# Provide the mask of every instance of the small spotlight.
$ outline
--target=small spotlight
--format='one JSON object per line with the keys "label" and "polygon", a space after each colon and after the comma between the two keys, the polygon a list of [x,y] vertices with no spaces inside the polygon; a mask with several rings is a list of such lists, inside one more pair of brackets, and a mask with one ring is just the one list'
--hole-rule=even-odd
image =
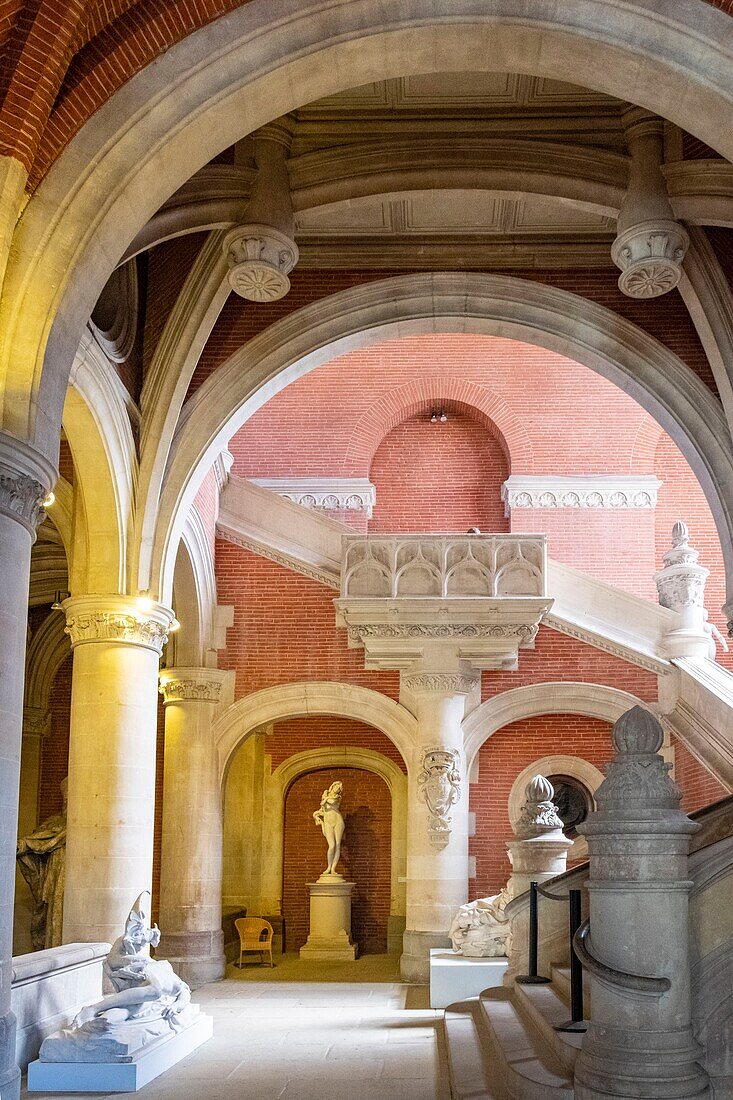
{"label": "small spotlight", "polygon": [[47,509],[51,507],[55,502],[55,494],[51,490],[42,502],[42,508]]}
{"label": "small spotlight", "polygon": [[430,422],[435,425],[438,421],[438,416],[437,414],[434,410],[430,418]]}
{"label": "small spotlight", "polygon": [[168,634],[179,630],[181,625],[177,619],[173,619],[168,629]]}
{"label": "small spotlight", "polygon": [[445,411],[441,410],[440,417],[439,416],[440,423],[446,423],[448,420],[447,413],[446,415]]}

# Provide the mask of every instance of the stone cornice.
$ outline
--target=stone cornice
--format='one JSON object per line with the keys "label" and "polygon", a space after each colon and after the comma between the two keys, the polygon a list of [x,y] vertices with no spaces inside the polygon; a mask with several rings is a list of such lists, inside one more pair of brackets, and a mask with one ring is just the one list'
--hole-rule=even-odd
{"label": "stone cornice", "polygon": [[185,702],[193,702],[220,703],[222,685],[228,674],[226,671],[211,668],[195,667],[174,667],[161,670],[159,690],[165,704]]}
{"label": "stone cornice", "polygon": [[507,516],[513,508],[631,509],[652,509],[656,507],[658,490],[662,483],[655,475],[583,475],[567,476],[545,475],[511,475],[502,486],[501,496]]}
{"label": "stone cornice", "polygon": [[247,479],[260,487],[276,493],[280,496],[302,506],[315,509],[365,512],[370,519],[376,499],[376,487],[366,478],[306,477],[270,478],[254,477]]}
{"label": "stone cornice", "polygon": [[93,642],[109,642],[137,646],[153,650],[159,657],[167,640],[170,626],[174,619],[172,612],[163,606],[145,598],[94,595],[68,598],[61,606],[67,617],[65,632],[69,635],[72,647]]}

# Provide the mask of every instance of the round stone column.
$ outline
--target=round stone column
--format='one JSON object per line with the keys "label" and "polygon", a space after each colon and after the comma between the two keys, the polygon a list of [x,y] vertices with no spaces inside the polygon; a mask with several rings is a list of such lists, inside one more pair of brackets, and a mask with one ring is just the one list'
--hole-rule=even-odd
{"label": "round stone column", "polygon": [[10,996],[15,869],[21,742],[23,726],[23,705],[30,557],[37,527],[44,517],[43,502],[56,479],[55,472],[49,463],[25,444],[0,432],[0,559],[2,574],[0,586],[0,770],[0,815],[3,825],[0,835],[0,1095],[3,1100],[15,1100],[20,1091],[20,1074],[15,1061],[15,1018],[10,1009]]}
{"label": "round stone column", "polygon": [[222,880],[222,810],[216,747],[212,735],[213,718],[220,699],[222,683],[228,674],[214,668],[165,668],[160,674],[160,689],[165,701],[165,746],[160,915],[161,943],[156,955],[169,959],[177,973],[189,984],[195,986],[223,978],[225,970],[221,902]]}
{"label": "round stone column", "polygon": [[170,610],[145,598],[114,596],[84,596],[67,599],[63,604],[73,651],[69,762],[64,941],[113,941],[119,936],[132,904],[143,890],[151,890],[152,880],[158,681],[159,660],[173,616]]}
{"label": "round stone column", "polygon": [[466,902],[468,890],[468,791],[461,725],[464,715],[466,697],[475,686],[477,677],[453,673],[417,673],[404,676],[403,683],[412,696],[418,723],[418,746],[408,774],[406,929],[404,934],[400,973],[408,981],[427,982],[429,978],[429,952],[432,947],[450,947],[448,931],[456,909]]}
{"label": "round stone column", "polygon": [[590,938],[584,943],[590,957],[584,963],[591,973],[592,1017],[575,1069],[575,1096],[582,1100],[617,1098],[689,1100],[709,1095],[708,1077],[697,1061],[703,1052],[692,1034],[688,912],[688,852],[690,835],[700,828],[679,809],[681,793],[668,774],[670,765],[658,754],[663,742],[662,727],[653,714],[638,706],[625,713],[613,726],[614,761],[605,767],[606,779],[595,794],[599,809],[577,828],[587,838],[590,857]]}

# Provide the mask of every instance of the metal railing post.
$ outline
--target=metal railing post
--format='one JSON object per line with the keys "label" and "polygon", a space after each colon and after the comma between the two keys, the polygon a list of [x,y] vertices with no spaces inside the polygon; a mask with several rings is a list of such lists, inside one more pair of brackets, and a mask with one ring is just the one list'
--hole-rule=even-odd
{"label": "metal railing post", "polygon": [[528,945],[529,965],[529,974],[516,977],[516,982],[520,984],[544,984],[549,983],[551,979],[538,974],[538,885],[536,881],[530,881],[529,913],[529,941]]}
{"label": "metal railing post", "polygon": [[584,1019],[583,990],[583,967],[574,946],[574,940],[576,933],[582,922],[581,903],[581,890],[571,889],[569,893],[569,925],[570,961],[571,1019],[561,1025],[556,1025],[555,1030],[562,1032],[584,1032],[588,1029]]}

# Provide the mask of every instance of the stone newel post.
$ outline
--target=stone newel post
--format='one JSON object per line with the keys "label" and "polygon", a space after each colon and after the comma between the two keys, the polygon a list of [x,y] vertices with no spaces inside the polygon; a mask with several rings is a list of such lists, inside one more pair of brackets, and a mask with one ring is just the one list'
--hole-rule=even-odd
{"label": "stone newel post", "polygon": [[20,1091],[20,1073],[15,1060],[16,1020],[10,1008],[13,911],[21,739],[23,726],[23,705],[27,623],[27,607],[31,549],[38,525],[44,518],[43,501],[57,477],[49,462],[25,444],[0,432],[0,561],[2,565],[2,583],[0,587],[0,781],[0,818],[3,822],[0,837],[0,1095],[3,1100],[15,1100]]}
{"label": "stone newel post", "polygon": [[157,955],[169,959],[177,973],[187,982],[195,986],[224,977],[225,967],[221,913],[222,875],[222,812],[216,747],[212,735],[212,722],[220,699],[222,683],[229,674],[214,668],[165,668],[160,675],[160,689],[165,701],[165,748],[160,911],[161,942]]}
{"label": "stone newel post", "polygon": [[65,901],[64,906],[64,942],[92,940],[114,942],[139,892],[151,889],[152,879],[158,680],[159,659],[173,616],[170,610],[147,599],[112,595],[71,597],[63,604],[73,651]]}
{"label": "stone newel post", "polygon": [[653,714],[637,706],[619,718],[612,731],[617,756],[605,769],[606,779],[595,794],[599,809],[578,829],[588,840],[590,859],[590,934],[585,941],[592,984],[592,1019],[576,1066],[575,1095],[582,1100],[667,1097],[680,1100],[707,1095],[709,1080],[696,1060],[701,1053],[691,1028],[688,910],[689,882],[687,864],[689,837],[698,827],[679,808],[681,793],[668,774],[670,767],[659,754],[664,731]]}
{"label": "stone newel post", "polygon": [[449,946],[447,931],[456,910],[467,901],[468,871],[468,796],[461,724],[464,714],[466,697],[475,687],[478,677],[459,673],[418,673],[403,676],[403,684],[413,697],[418,725],[418,745],[415,761],[408,775],[408,808],[406,930],[404,935],[401,974],[408,981],[426,981],[429,975],[429,948]]}

